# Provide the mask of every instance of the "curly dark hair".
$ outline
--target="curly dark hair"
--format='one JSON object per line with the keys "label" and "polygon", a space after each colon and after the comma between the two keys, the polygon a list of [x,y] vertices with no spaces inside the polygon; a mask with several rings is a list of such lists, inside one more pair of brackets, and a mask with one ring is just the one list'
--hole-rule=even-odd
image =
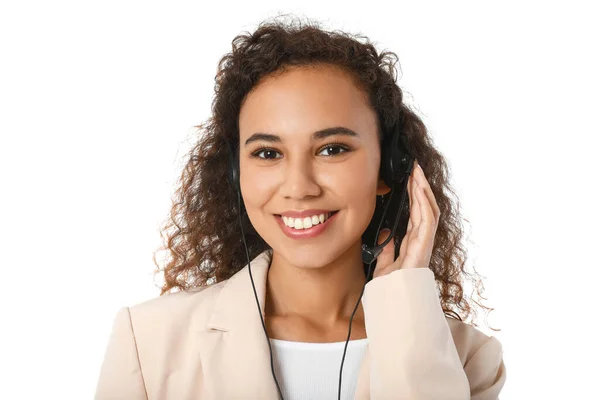
{"label": "curly dark hair", "polygon": [[[364,36],[322,29],[319,22],[284,21],[277,18],[272,21],[263,21],[253,33],[246,32],[233,38],[231,52],[221,58],[215,78],[215,96],[212,103],[212,116],[205,122],[196,126],[198,139],[186,156],[186,163],[179,178],[169,217],[164,222],[160,232],[164,245],[154,253],[155,274],[164,273],[160,296],[171,291],[197,289],[228,279],[247,264],[246,252],[240,233],[237,205],[237,195],[228,177],[228,143],[239,145],[238,117],[245,97],[261,79],[283,72],[287,67],[329,65],[344,69],[368,96],[370,104],[379,116],[380,139],[399,125],[406,138],[409,149],[419,162],[429,182],[441,212],[430,264],[437,283],[442,308],[446,316],[463,321],[478,314],[463,292],[464,279],[469,279],[480,298],[483,285],[477,273],[471,274],[465,270],[466,251],[461,242],[463,231],[457,198],[449,183],[448,167],[441,153],[435,149],[424,123],[403,101],[403,92],[396,83],[396,64],[399,58],[391,52],[378,53],[374,45]],[[242,224],[251,259],[270,248],[254,229],[242,205]],[[408,204],[402,211],[401,225],[405,228],[396,232],[396,240],[401,240],[405,233],[409,213]],[[373,244],[374,231],[368,229],[363,236],[363,243]],[[157,263],[156,252],[167,250],[163,268]],[[377,203],[373,221],[381,214],[381,204]],[[471,296],[470,300],[489,311],[493,310],[482,305]]]}

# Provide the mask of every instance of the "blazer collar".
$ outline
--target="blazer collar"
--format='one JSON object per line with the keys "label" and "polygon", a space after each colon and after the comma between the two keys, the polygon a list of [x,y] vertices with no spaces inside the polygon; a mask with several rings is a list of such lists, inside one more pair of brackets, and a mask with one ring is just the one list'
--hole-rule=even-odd
{"label": "blazer collar", "polygon": [[[278,400],[277,389],[270,370],[269,342],[262,326],[249,272],[249,267],[246,266],[224,282],[219,293],[207,324],[208,331],[202,332],[202,340],[206,345],[203,351],[204,357],[209,368],[221,372],[213,375],[213,371],[207,371],[207,380],[211,386],[210,391],[215,399],[249,399]],[[251,260],[250,266],[260,306],[260,313],[264,316],[265,293],[268,267],[268,249]],[[214,335],[215,331],[221,331],[222,335]]]}
{"label": "blazer collar", "polygon": [[[250,263],[250,269],[247,265],[227,280],[219,294],[211,316],[208,321],[208,328],[224,331],[229,331],[238,328],[245,329],[258,323],[264,336],[255,295],[251,284],[253,279],[260,307],[260,312],[264,320],[265,316],[264,310],[265,304],[267,275],[269,267],[269,257],[271,250],[267,249],[254,258]],[[249,268],[252,274],[252,280],[250,279]]]}

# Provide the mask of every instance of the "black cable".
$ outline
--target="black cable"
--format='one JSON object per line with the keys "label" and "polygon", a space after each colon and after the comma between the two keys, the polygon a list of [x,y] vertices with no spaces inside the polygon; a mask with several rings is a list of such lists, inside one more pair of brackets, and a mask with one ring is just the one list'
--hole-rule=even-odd
{"label": "black cable", "polygon": [[237,191],[238,195],[238,214],[240,226],[242,234],[242,238],[244,243],[247,257],[248,261],[248,269],[258,309],[258,311],[266,338],[269,349],[270,355],[270,363],[271,367],[272,375],[276,384],[279,396],[281,400],[283,400],[283,396],[278,382],[275,375],[272,350],[271,345],[266,328],[256,290],[251,270],[251,265],[250,258],[246,241],[243,229],[241,214],[241,198],[240,191]]}

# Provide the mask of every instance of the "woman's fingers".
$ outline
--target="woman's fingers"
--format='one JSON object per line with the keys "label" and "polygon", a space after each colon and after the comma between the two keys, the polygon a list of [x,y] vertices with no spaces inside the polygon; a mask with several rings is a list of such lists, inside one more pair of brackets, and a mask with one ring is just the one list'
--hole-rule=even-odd
{"label": "woman's fingers", "polygon": [[436,219],[439,217],[440,211],[436,201],[435,196],[428,181],[425,176],[423,170],[419,165],[419,174],[421,186],[426,191],[424,192],[432,210],[435,218]]}
{"label": "woman's fingers", "polygon": [[418,187],[417,192],[417,196],[419,200],[420,213],[421,217],[418,229],[418,237],[424,239],[428,238],[432,230],[434,223],[434,219],[433,212],[431,208],[423,187]]}
{"label": "woman's fingers", "polygon": [[431,201],[426,191],[431,191],[431,196],[433,196],[432,191],[421,167],[417,164],[415,171],[415,199],[416,197],[419,211],[418,214],[418,222],[412,223],[417,227],[416,235],[419,239],[422,245],[428,245],[429,240],[436,229],[437,221]]}
{"label": "woman's fingers", "polygon": [[419,225],[421,217],[420,210],[417,193],[418,187],[418,176],[416,176],[418,171],[417,165],[415,160],[415,166],[411,175],[409,184],[410,192],[410,197],[411,201],[410,204],[410,218],[409,222],[412,222],[411,227],[415,227]]}

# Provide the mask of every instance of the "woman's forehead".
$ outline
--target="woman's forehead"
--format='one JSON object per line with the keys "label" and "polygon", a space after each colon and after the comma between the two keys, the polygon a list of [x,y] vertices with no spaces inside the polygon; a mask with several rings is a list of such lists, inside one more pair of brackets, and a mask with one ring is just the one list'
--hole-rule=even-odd
{"label": "woman's forehead", "polygon": [[314,132],[328,127],[343,126],[355,131],[360,132],[372,130],[376,123],[375,114],[362,91],[357,88],[349,74],[337,68],[305,68],[297,67],[261,81],[247,96],[240,111],[239,122],[241,143],[256,132],[271,132],[283,137],[300,133],[306,134],[309,139]]}

